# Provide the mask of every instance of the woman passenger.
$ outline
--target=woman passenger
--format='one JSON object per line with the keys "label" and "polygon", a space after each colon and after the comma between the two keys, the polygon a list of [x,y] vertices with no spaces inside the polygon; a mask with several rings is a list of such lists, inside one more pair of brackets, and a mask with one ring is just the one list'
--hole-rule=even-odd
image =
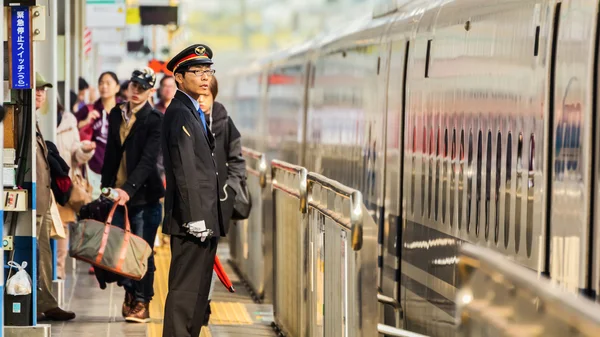
{"label": "woman passenger", "polygon": [[103,72],[98,79],[98,89],[101,97],[91,105],[84,106],[77,114],[78,126],[80,130],[91,127],[91,141],[96,143],[96,150],[94,155],[89,162],[89,170],[86,171],[90,183],[93,187],[92,198],[96,200],[100,195],[101,170],[104,162],[104,155],[108,137],[108,115],[113,107],[118,103],[117,95],[120,89],[117,75],[113,72]]}
{"label": "woman passenger", "polygon": [[[63,160],[69,165],[70,169],[69,174],[70,178],[74,178],[74,170],[86,163],[93,157],[96,146],[94,142],[87,140],[81,142],[77,125],[77,119],[73,114],[65,110],[62,105],[58,101],[57,114],[58,123],[57,130],[56,145]],[[62,206],[57,203],[57,205],[67,238],[57,240],[57,274],[59,279],[65,279],[65,270],[68,248],[68,225],[76,221],[76,212],[68,205]],[[74,93],[70,99],[70,106],[75,108],[77,97]]]}
{"label": "woman passenger", "polygon": [[[219,179],[219,185],[222,215],[226,233],[228,230],[230,220],[232,216],[235,196],[241,189],[241,181],[246,178],[245,160],[242,156],[241,135],[228,115],[227,111],[221,103],[215,101],[218,94],[218,80],[213,76],[209,86],[209,94],[199,96],[200,109],[205,113],[208,128],[215,138],[215,147],[214,151]],[[210,315],[210,300],[215,281],[216,275],[213,271],[213,278],[209,298],[209,307],[203,324],[207,326]]]}

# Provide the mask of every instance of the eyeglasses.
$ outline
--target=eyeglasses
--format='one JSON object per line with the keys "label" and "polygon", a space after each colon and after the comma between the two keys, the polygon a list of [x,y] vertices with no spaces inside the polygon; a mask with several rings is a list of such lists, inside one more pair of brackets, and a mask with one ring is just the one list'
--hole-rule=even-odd
{"label": "eyeglasses", "polygon": [[209,77],[214,75],[216,71],[213,69],[209,69],[211,70],[187,70],[186,72],[192,73],[197,77],[205,76]]}

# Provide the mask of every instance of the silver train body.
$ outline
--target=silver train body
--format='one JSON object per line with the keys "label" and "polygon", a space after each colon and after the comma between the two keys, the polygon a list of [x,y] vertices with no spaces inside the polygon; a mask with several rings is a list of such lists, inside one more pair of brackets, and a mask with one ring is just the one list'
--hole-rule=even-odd
{"label": "silver train body", "polygon": [[403,328],[435,336],[454,336],[455,293],[457,285],[457,249],[465,241],[497,250],[515,262],[549,277],[571,292],[595,297],[599,286],[599,208],[598,79],[598,1],[584,0],[434,0],[405,2],[396,13],[343,28],[336,34],[323,36],[249,66],[221,81],[231,94],[221,97],[243,135],[244,145],[266,154],[268,159],[277,159],[297,164],[361,191],[367,208],[379,226],[381,292],[398,300],[403,308]]}

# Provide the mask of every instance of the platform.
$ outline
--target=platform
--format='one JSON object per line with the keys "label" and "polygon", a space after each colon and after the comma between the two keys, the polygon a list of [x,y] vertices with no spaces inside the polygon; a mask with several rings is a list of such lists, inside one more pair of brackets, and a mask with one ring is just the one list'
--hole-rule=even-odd
{"label": "platform", "polygon": [[[152,321],[147,324],[133,324],[125,322],[121,315],[121,307],[124,296],[124,290],[113,283],[104,290],[100,289],[94,276],[88,274],[89,265],[78,261],[75,268],[68,273],[65,288],[65,308],[74,311],[78,317],[70,322],[52,324],[52,337],[95,337],[99,336],[116,337],[162,337],[164,306],[167,293],[167,284],[170,255],[167,245],[157,248],[155,258],[157,271],[155,277],[155,297],[150,307]],[[201,337],[268,336],[276,336],[271,327],[273,319],[272,305],[255,304],[235,273],[226,261],[229,261],[229,248],[225,240],[219,244],[218,255],[234,285],[237,293],[231,294],[225,289],[218,280],[213,294],[211,319],[208,328],[203,328]]]}

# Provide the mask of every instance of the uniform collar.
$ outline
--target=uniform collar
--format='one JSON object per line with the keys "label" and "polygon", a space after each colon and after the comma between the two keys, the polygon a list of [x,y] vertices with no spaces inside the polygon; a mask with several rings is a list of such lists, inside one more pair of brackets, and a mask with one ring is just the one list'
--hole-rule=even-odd
{"label": "uniform collar", "polygon": [[178,89],[176,89],[180,92],[184,94],[190,99],[196,110],[197,111],[199,111],[200,110],[200,106],[198,101],[192,98],[191,96],[184,92]]}

